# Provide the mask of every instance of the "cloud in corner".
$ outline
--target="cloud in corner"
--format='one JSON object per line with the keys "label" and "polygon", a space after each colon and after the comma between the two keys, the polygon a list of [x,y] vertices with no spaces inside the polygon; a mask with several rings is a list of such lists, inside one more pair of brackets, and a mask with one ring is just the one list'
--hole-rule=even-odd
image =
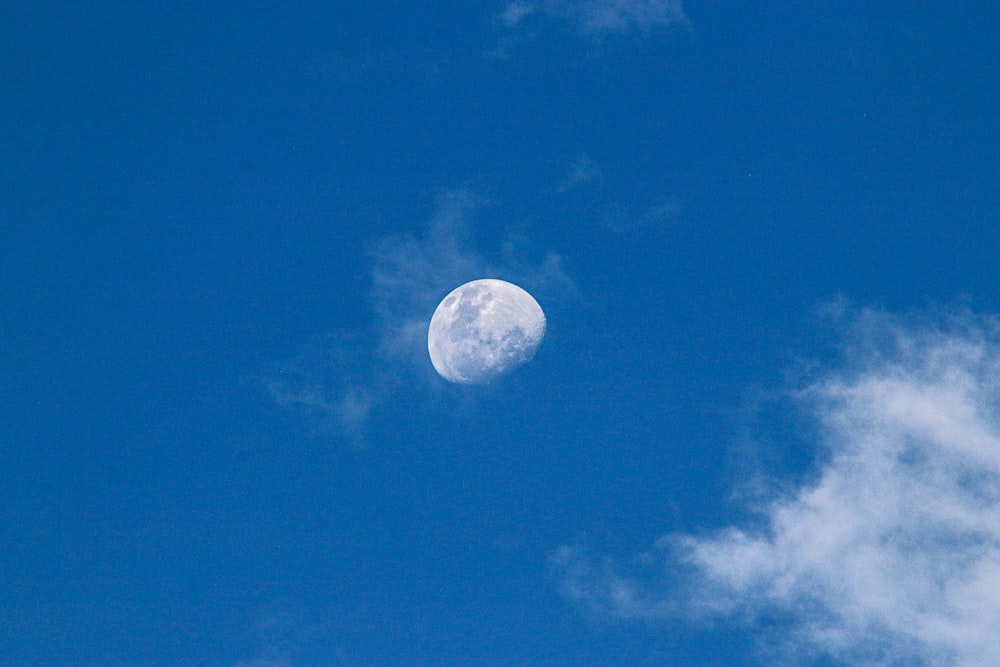
{"label": "cloud in corner", "polygon": [[1000,399],[1000,325],[995,319],[962,313],[941,324],[914,324],[883,313],[865,310],[852,325],[845,366],[821,375],[793,393],[795,402],[813,416],[822,456],[813,479],[761,508],[758,528],[734,526],[706,535],[669,535],[659,542],[651,557],[664,566],[656,577],[625,576],[607,560],[597,563],[576,547],[565,546],[552,557],[553,565],[563,574],[564,593],[594,611],[624,619],[728,618],[759,634],[772,653],[770,663],[801,664],[822,656],[850,665],[920,665],[924,667],[972,667],[1000,662]]}

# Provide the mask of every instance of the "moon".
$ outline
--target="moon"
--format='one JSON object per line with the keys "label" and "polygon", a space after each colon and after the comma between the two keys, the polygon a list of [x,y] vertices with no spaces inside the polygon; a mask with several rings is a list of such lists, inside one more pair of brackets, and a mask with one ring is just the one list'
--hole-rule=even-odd
{"label": "moon", "polygon": [[431,361],[438,374],[448,381],[463,384],[475,384],[484,383],[503,375],[532,359],[544,336],[546,324],[545,315],[536,300],[526,291],[512,283],[496,279],[479,279],[461,285],[448,294],[437,307],[432,316],[428,331],[428,348]]}

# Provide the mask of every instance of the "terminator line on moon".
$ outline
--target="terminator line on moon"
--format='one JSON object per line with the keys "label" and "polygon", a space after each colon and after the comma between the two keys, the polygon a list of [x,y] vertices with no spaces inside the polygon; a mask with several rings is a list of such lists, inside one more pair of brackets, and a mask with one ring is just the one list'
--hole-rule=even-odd
{"label": "terminator line on moon", "polygon": [[515,284],[496,279],[480,279],[463,284],[447,295],[434,311],[428,330],[428,348],[431,361],[436,371],[445,379],[455,383],[468,384],[485,383],[507,373],[531,359],[537,350],[544,336],[546,323],[542,309],[530,294]]}

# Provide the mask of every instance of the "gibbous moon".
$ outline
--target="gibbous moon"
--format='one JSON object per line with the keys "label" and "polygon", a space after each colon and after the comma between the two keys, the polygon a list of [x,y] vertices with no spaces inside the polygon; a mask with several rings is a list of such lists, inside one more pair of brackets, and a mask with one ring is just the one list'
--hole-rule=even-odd
{"label": "gibbous moon", "polygon": [[466,384],[485,383],[514,369],[532,358],[544,337],[546,322],[542,309],[530,294],[515,284],[496,279],[481,279],[465,283],[448,294],[435,310],[428,329],[428,349],[433,366],[442,377],[452,382]]}

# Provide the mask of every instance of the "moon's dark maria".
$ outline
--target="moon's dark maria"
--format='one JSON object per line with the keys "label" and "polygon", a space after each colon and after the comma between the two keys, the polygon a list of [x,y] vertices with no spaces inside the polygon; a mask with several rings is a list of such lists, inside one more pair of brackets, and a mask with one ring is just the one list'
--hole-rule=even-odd
{"label": "moon's dark maria", "polygon": [[432,317],[428,331],[428,351],[435,370],[445,379],[455,383],[472,384],[488,382],[511,371],[533,358],[544,336],[546,324],[545,315],[538,303],[529,293],[512,283],[496,279],[480,279],[463,284],[448,294],[437,307]]}

